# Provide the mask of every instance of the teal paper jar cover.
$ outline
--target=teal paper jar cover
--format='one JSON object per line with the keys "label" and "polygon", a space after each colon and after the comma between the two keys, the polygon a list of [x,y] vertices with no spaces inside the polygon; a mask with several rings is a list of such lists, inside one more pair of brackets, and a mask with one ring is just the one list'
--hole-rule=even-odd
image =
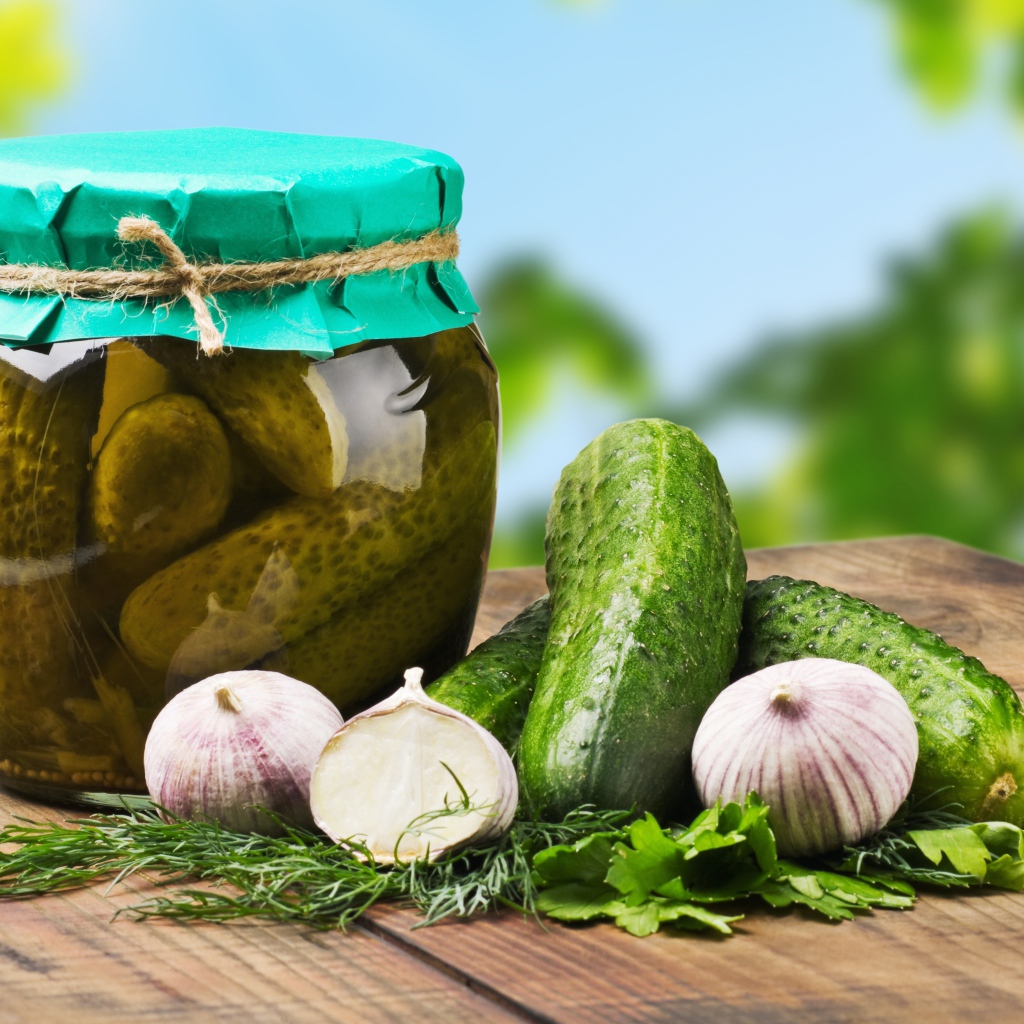
{"label": "teal paper jar cover", "polygon": [[[370,247],[386,241],[412,241],[433,232],[451,232],[460,218],[463,174],[457,162],[439,152],[384,141],[224,128],[35,137],[0,140],[0,264],[31,264],[78,270],[132,266],[139,269],[160,264],[130,259],[117,235],[118,222],[125,216],[147,217],[158,223],[191,262],[262,262]],[[382,270],[333,282],[281,286],[258,292],[223,292],[210,299],[227,347],[294,351],[322,358],[345,346],[373,339],[415,337],[469,324],[478,308],[454,262],[420,263],[400,271]],[[190,303],[130,298],[114,302],[55,295],[0,294],[0,339],[9,346],[42,345],[80,339],[164,335],[197,340]]]}

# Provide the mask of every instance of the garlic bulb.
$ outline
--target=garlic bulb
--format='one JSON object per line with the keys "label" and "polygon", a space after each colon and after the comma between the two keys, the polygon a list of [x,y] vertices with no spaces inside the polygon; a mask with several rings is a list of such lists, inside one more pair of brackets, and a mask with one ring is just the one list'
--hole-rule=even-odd
{"label": "garlic bulb", "polygon": [[310,774],[327,740],[344,722],[334,705],[313,687],[279,673],[266,671],[233,671],[212,676],[179,692],[157,715],[146,742],[144,758],[146,784],[154,802],[182,818],[210,818],[235,831],[281,834],[281,827],[255,806],[267,808],[293,823],[310,828],[313,824],[308,802]]}
{"label": "garlic bulb", "polygon": [[830,659],[809,658],[770,666],[730,684],[712,704],[696,732],[692,752],[694,781],[705,807],[719,799],[741,802],[750,791],[756,791],[769,807],[769,819],[781,855],[800,856],[822,853],[855,842],[880,830],[890,820],[909,792],[919,751],[915,720],[903,698],[887,681],[866,667]]}
{"label": "garlic bulb", "polygon": [[378,864],[437,857],[456,846],[486,842],[510,827],[518,801],[518,784],[511,758],[492,735],[472,719],[427,697],[421,688],[422,668],[406,671],[404,687],[376,706],[350,719],[327,743],[312,775],[311,806],[316,824],[336,842],[359,841],[367,847]]}

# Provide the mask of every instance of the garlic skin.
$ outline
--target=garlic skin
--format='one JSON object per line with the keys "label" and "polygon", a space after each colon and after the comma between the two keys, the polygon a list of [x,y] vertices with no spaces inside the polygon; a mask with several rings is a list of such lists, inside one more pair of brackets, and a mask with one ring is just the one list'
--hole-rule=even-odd
{"label": "garlic skin", "polygon": [[692,753],[694,781],[704,806],[712,806],[717,799],[740,802],[754,790],[769,807],[769,819],[781,856],[811,856],[852,844],[880,830],[890,820],[910,791],[918,754],[918,738],[914,718],[904,699],[887,681],[868,668],[831,659],[810,658],[773,665],[733,682],[715,699],[696,732]]}
{"label": "garlic skin", "polygon": [[271,671],[234,671],[214,675],[181,691],[159,712],[148,735],[144,753],[145,778],[152,801],[183,818],[209,818],[234,831],[280,835],[283,830],[271,818],[255,809],[255,804],[273,811],[298,826],[313,828],[308,802],[311,771],[327,740],[344,723],[341,715],[330,701],[312,686]]}
{"label": "garlic skin", "polygon": [[[357,841],[365,844],[377,864],[437,858],[455,847],[485,843],[510,828],[518,802],[518,784],[515,769],[506,751],[490,733],[472,719],[426,696],[421,686],[422,668],[405,672],[405,685],[389,698],[350,719],[327,743],[313,773],[310,800],[315,823],[335,842]],[[456,780],[465,788],[472,811],[458,810],[465,801]],[[459,813],[433,816],[448,805]],[[416,821],[427,814],[430,820]]]}

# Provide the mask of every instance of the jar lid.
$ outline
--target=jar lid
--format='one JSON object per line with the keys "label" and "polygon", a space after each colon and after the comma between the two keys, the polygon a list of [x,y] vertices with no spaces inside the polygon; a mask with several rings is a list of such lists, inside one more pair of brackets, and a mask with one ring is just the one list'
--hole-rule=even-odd
{"label": "jar lid", "polygon": [[[478,308],[454,262],[454,227],[461,213],[462,168],[439,152],[382,141],[222,128],[186,130],[68,135],[0,140],[0,279],[0,339],[9,346],[40,345],[79,339],[161,335],[197,340],[196,306],[186,291],[154,298],[121,287],[90,293],[73,274],[50,275],[62,283],[45,288],[45,268],[73,271],[160,269],[181,257],[186,275],[213,264],[261,265],[275,260],[308,269],[310,256],[347,253],[400,242],[411,264],[392,261],[345,277],[228,289],[201,287],[200,301],[210,312],[225,346],[296,350],[323,357],[341,347],[372,339],[420,336],[470,323]],[[160,245],[125,243],[122,218],[145,218],[169,239],[170,254]],[[422,239],[451,239],[442,258],[421,247]],[[24,273],[33,281],[14,287]]]}

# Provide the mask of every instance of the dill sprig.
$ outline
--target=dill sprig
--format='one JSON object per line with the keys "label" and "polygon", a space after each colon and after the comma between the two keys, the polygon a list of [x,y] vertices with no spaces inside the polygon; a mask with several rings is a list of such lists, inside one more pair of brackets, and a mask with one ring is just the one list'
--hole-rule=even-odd
{"label": "dill sprig", "polygon": [[[970,827],[973,821],[955,812],[963,805],[951,803],[929,810],[922,809],[911,799],[903,804],[897,814],[882,831],[854,846],[847,846],[838,869],[859,876],[867,875],[896,877],[907,882],[945,887],[966,887],[979,884],[976,876],[939,868],[923,857],[919,846],[907,834],[912,832],[954,829]],[[929,803],[939,794],[932,794]]]}
{"label": "dill sprig", "polygon": [[[433,863],[413,862],[384,867],[375,865],[368,850],[356,842],[339,847],[314,833],[282,823],[284,835],[277,837],[237,833],[209,821],[187,821],[156,810],[129,810],[122,814],[94,815],[64,823],[13,823],[0,831],[0,846],[15,845],[13,853],[0,853],[0,898],[30,897],[109,880],[112,887],[138,872],[174,890],[126,908],[133,916],[222,921],[252,916],[282,921],[299,921],[325,928],[343,928],[380,900],[396,900],[420,910],[424,924],[510,906],[535,914],[537,888],[532,876],[532,857],[540,850],[600,833],[619,834],[632,815],[581,808],[555,824],[519,820],[505,835],[483,848],[450,853]],[[462,806],[440,813],[460,813]]]}

